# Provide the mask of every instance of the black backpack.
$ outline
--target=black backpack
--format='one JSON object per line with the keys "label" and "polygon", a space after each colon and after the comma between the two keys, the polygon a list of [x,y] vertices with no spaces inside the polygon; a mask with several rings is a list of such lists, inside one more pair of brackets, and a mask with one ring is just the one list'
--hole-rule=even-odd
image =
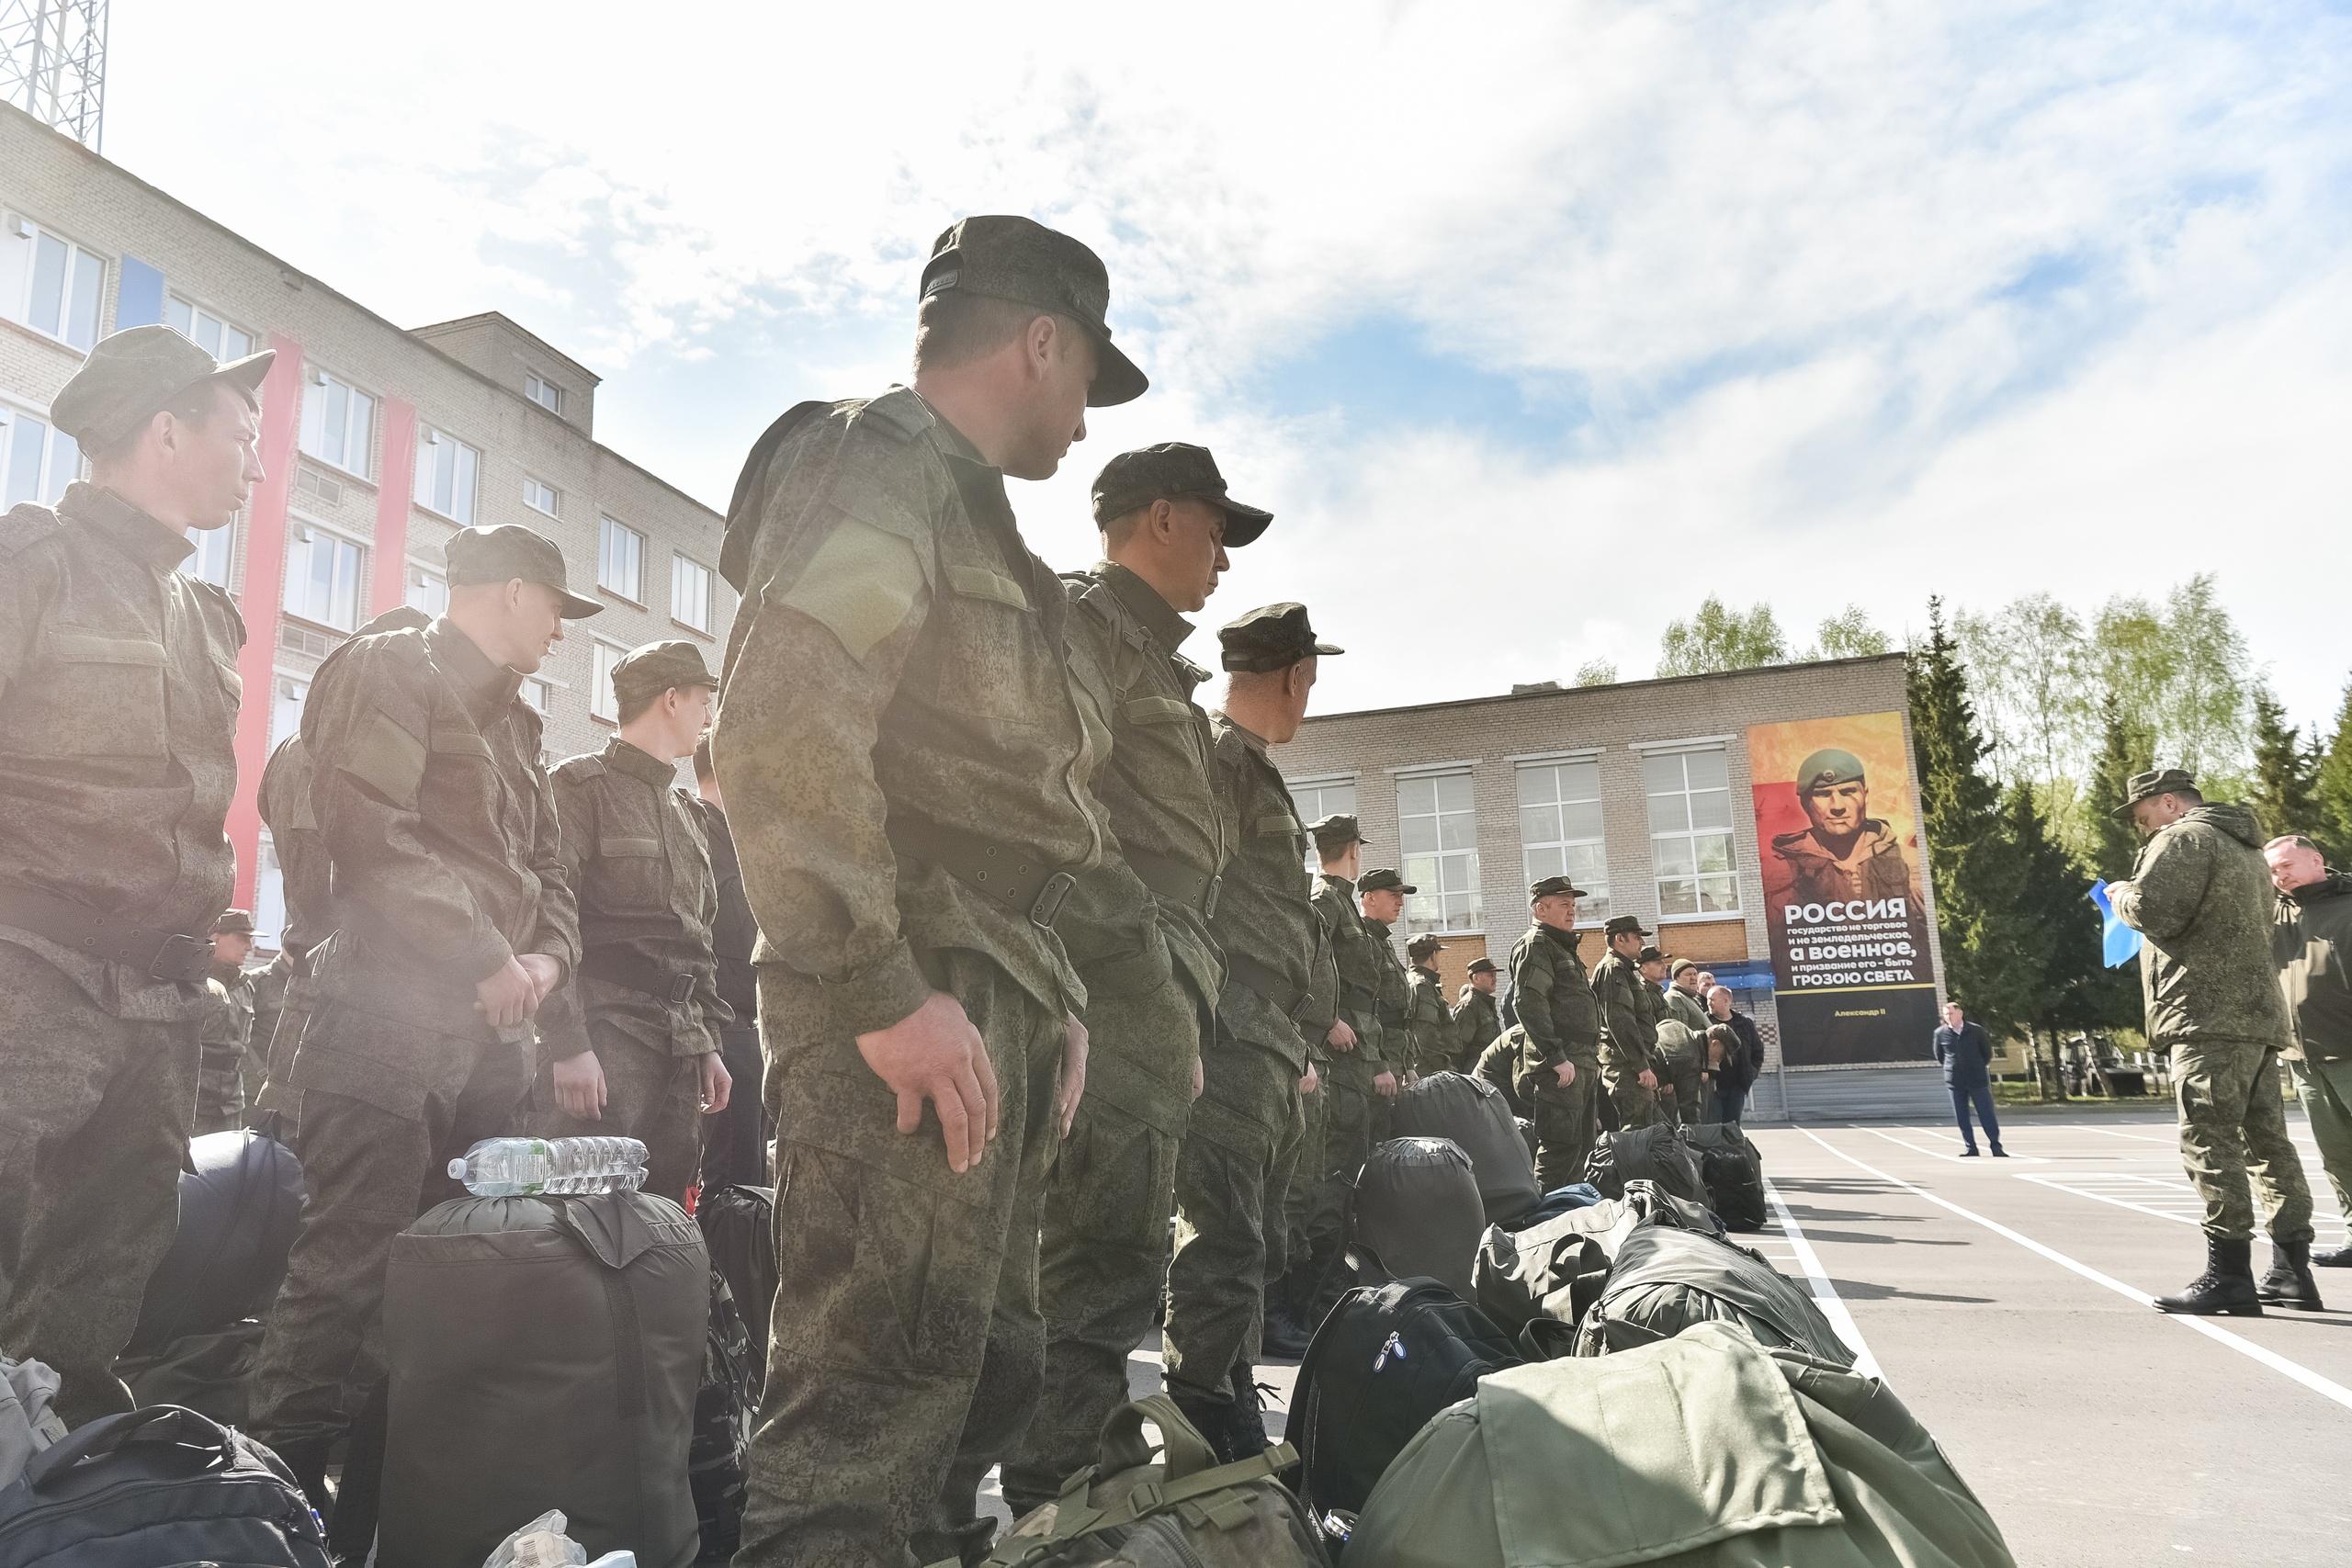
{"label": "black backpack", "polygon": [[737,1311],[749,1333],[753,1376],[749,1397],[755,1407],[760,1400],[766,1364],[774,1303],[779,1280],[774,1224],[775,1188],[734,1185],[702,1193],[696,1213],[714,1268],[726,1279]]}
{"label": "black backpack", "polygon": [[240,1131],[204,1135],[189,1142],[187,1168],[177,1179],[178,1221],[172,1246],[147,1282],[139,1319],[126,1352],[134,1356],[153,1355],[189,1335],[213,1333],[266,1313],[284,1277],[304,1201],[304,1179],[298,1158],[288,1146],[261,1133]]}
{"label": "black backpack", "polygon": [[0,1492],[0,1561],[12,1568],[123,1568],[131,1564],[221,1563],[248,1568],[329,1568],[325,1542],[316,1517],[288,1469],[269,1449],[191,1410],[165,1404],[90,1421],[32,1459],[20,1478]]}
{"label": "black backpack", "polygon": [[1734,1124],[1700,1124],[1684,1129],[1684,1139],[1697,1157],[1711,1207],[1731,1229],[1748,1231],[1763,1230],[1769,1219],[1759,1149]]}
{"label": "black backpack", "polygon": [[726,1279],[714,1266],[710,1274],[711,1304],[703,1379],[697,1391],[688,1455],[689,1477],[696,1506],[703,1561],[726,1562],[731,1558],[740,1541],[741,1519],[746,1499],[748,1451],[761,1380],[760,1369],[752,1362],[750,1335]]}
{"label": "black backpack", "polygon": [[1623,1197],[1627,1181],[1648,1179],[1674,1197],[1704,1202],[1706,1191],[1695,1156],[1680,1135],[1680,1129],[1661,1122],[1601,1134],[1589,1156],[1586,1178],[1605,1198]]}
{"label": "black backpack", "polygon": [[1285,1434],[1302,1452],[1302,1494],[1317,1514],[1361,1510],[1386,1466],[1438,1412],[1470,1395],[1486,1372],[1521,1364],[1523,1359],[1503,1330],[1435,1279],[1417,1278],[1349,1290],[1318,1328],[1299,1369]]}

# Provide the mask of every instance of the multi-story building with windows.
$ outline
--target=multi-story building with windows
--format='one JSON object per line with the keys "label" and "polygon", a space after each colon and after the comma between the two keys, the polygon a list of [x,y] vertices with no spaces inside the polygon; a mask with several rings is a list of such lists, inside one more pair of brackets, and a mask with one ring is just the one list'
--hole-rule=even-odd
{"label": "multi-story building with windows", "polygon": [[268,345],[279,353],[264,389],[262,453],[268,478],[234,527],[203,535],[185,569],[234,592],[248,628],[238,755],[241,785],[229,827],[239,858],[238,897],[272,933],[278,919],[274,857],[253,799],[270,747],[295,728],[318,660],[371,615],[405,604],[436,614],[447,602],[442,545],[460,526],[522,522],[553,537],[565,552],[574,590],[604,599],[605,613],[576,624],[525,694],[546,716],[550,757],[597,748],[614,718],[608,670],[621,652],[660,637],[701,639],[715,670],[734,599],[716,572],[722,519],[714,511],[594,439],[595,374],[503,316],[492,312],[405,331],[21,112],[0,107],[0,503],[53,500],[81,473],[81,454],[47,420],[51,400],[102,334],[133,325],[165,322],[226,359]]}
{"label": "multi-story building with windows", "polygon": [[[1914,1105],[1934,1111],[1940,1083],[1928,1060],[1939,960],[1930,907],[1915,911],[1927,950],[1897,984],[1883,965],[1811,956],[1825,946],[1790,931],[1789,858],[1776,841],[1806,828],[1793,774],[1826,746],[1867,759],[1870,814],[1916,836],[1920,815],[1908,742],[1904,655],[1894,655],[1574,689],[1545,682],[1499,696],[1309,717],[1296,739],[1273,752],[1306,821],[1338,810],[1356,814],[1368,839],[1365,866],[1396,866],[1416,888],[1396,937],[1437,932],[1450,996],[1476,956],[1503,962],[1528,921],[1528,886],[1565,873],[1589,896],[1579,903],[1580,950],[1589,964],[1602,953],[1600,927],[1613,914],[1637,915],[1664,949],[1711,968],[1756,1018],[1768,1044],[1767,1069],[1751,1100],[1752,1113],[1769,1117]],[[1902,850],[1925,905],[1924,838]],[[1775,970],[1775,940],[1795,951],[1796,974]],[[1883,930],[1871,935],[1894,944],[1913,939]]]}

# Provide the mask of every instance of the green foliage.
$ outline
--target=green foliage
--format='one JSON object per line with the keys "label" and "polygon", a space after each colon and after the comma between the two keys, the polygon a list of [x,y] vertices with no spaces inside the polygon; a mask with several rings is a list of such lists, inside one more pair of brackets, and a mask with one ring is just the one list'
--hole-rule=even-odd
{"label": "green foliage", "polygon": [[2120,596],[2109,601],[2095,621],[2093,663],[2102,687],[2119,695],[2129,722],[2145,730],[2144,752],[2189,770],[2218,797],[2230,794],[2245,768],[2250,663],[2245,639],[2217,596],[2212,573],[2199,573],[2172,589],[2160,611],[2143,598]]}
{"label": "green foliage", "polygon": [[2347,684],[2330,739],[2321,748],[2315,736],[2318,757],[2313,777],[2313,794],[2320,830],[2314,834],[2334,865],[2352,865],[2352,684]]}
{"label": "green foliage", "polygon": [[2016,889],[2010,943],[2030,978],[2027,1019],[2044,1030],[2097,1028],[2108,1021],[2098,991],[2102,974],[2101,918],[2088,897],[2089,879],[2055,837],[2030,785],[2012,784],[2003,803],[2003,822],[2007,834]]}
{"label": "green foliage", "polygon": [[1953,630],[1975,680],[1988,738],[1996,751],[1996,767],[2005,778],[2025,777],[2046,786],[2076,770],[2095,717],[2091,681],[2095,661],[2093,645],[2077,615],[2046,592],[2026,595],[1990,615],[1957,613]]}
{"label": "green foliage", "polygon": [[1614,684],[1619,679],[1618,666],[1612,660],[1598,659],[1587,662],[1577,668],[1574,674],[1573,682],[1576,686],[1584,687]]}
{"label": "green foliage", "polygon": [[1882,655],[1892,650],[1892,639],[1871,623],[1866,611],[1859,604],[1849,604],[1842,612],[1819,623],[1817,646],[1804,657],[1812,660],[1829,660]]}
{"label": "green foliage", "polygon": [[[2138,840],[2131,823],[2114,814],[2126,798],[2130,777],[2152,765],[2144,748],[2144,731],[2125,720],[2120,697],[2110,690],[2102,700],[2099,710],[2100,744],[2082,801],[2081,818],[2088,842],[2086,858],[2091,874],[2110,883],[2128,878],[2136,860]],[[2083,996],[2083,1010],[2107,1028],[2137,1027],[2143,1021],[2143,1002],[2134,964],[2106,970],[2101,953],[2094,948]]]}
{"label": "green foliage", "polygon": [[2254,779],[2248,800],[2269,836],[2298,832],[2320,839],[2326,829],[2318,813],[2314,785],[2319,759],[2299,744],[2299,729],[2287,724],[2284,708],[2267,689],[2257,688],[2254,695]]}
{"label": "green foliage", "polygon": [[1692,618],[1670,623],[1662,637],[1657,674],[1662,677],[1718,672],[1788,661],[1790,656],[1787,643],[1770,604],[1759,604],[1745,612],[1726,607],[1718,597],[1709,594]]}

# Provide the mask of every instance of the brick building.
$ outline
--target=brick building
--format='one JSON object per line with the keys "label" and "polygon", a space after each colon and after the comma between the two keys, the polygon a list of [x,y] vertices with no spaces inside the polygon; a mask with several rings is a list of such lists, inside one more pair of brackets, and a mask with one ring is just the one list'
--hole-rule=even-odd
{"label": "brick building", "polygon": [[548,751],[556,758],[601,746],[611,721],[610,661],[629,648],[664,637],[701,639],[715,669],[734,597],[716,573],[722,519],[714,511],[594,439],[594,373],[496,312],[405,331],[18,110],[0,107],[0,504],[55,498],[81,470],[79,452],[46,422],[51,400],[100,335],[162,321],[227,358],[269,345],[279,353],[264,389],[262,453],[268,478],[235,526],[205,536],[185,569],[233,591],[247,624],[237,800],[228,824],[240,865],[237,897],[276,931],[276,863],[254,804],[254,786],[270,748],[297,727],[311,673],[326,652],[367,618],[404,603],[435,612],[447,602],[442,545],[464,525],[527,524],[560,543],[575,589],[604,599],[605,613],[572,626],[525,694],[546,715]]}
{"label": "brick building", "polygon": [[[1760,1024],[1769,1060],[1751,1100],[1751,1114],[1766,1118],[1883,1111],[1936,1112],[1942,1096],[1919,1018],[1932,1015],[1934,975],[1940,972],[1928,887],[1917,886],[1928,968],[1896,993],[1860,986],[1837,991],[1867,1001],[1894,995],[1901,1009],[1857,1006],[1851,1011],[1885,1013],[1872,1040],[1869,1022],[1854,1025],[1880,1059],[1868,1065],[1790,1066],[1810,1053],[1784,1045],[1765,893],[1766,860],[1779,861],[1757,825],[1774,790],[1757,791],[1750,748],[1788,733],[1807,745],[1815,722],[1879,715],[1872,813],[1921,819],[1908,737],[1904,655],[1889,655],[1566,690],[1548,682],[1504,695],[1310,717],[1295,741],[1274,751],[1305,820],[1352,810],[1368,839],[1365,866],[1398,866],[1416,887],[1398,937],[1434,931],[1444,940],[1441,965],[1451,996],[1470,960],[1486,953],[1500,964],[1529,922],[1527,887],[1535,878],[1565,873],[1594,896],[1579,905],[1580,948],[1589,964],[1600,957],[1606,918],[1629,912],[1657,930],[1658,945],[1711,967]],[[1782,784],[1779,807],[1796,809],[1793,784]]]}

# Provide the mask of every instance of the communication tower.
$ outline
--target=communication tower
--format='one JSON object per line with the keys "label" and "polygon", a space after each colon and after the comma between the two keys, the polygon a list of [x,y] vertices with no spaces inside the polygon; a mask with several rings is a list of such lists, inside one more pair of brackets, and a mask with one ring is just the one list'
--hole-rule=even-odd
{"label": "communication tower", "polygon": [[35,117],[95,151],[102,151],[105,74],[109,0],[0,0],[0,99]]}

